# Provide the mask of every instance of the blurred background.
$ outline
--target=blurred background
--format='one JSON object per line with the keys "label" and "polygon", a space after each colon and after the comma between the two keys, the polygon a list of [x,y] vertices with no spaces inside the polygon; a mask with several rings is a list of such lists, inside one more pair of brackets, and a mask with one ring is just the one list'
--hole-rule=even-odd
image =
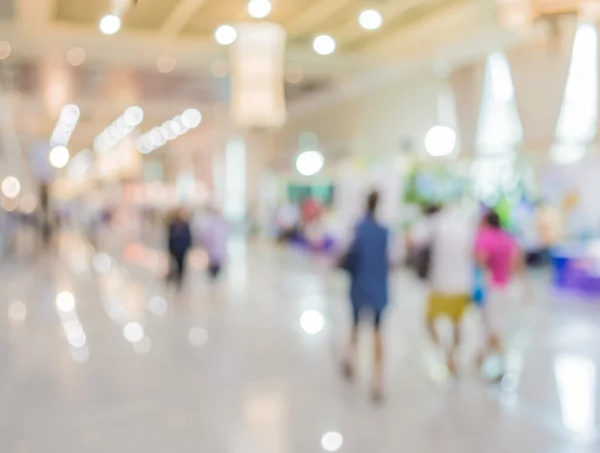
{"label": "blurred background", "polygon": [[[600,1],[587,0],[0,0],[0,304],[0,379],[6,390],[1,393],[0,444],[2,452],[161,451],[201,446],[217,452],[234,451],[396,451],[407,444],[418,451],[596,451],[600,424],[595,412],[598,397],[600,261],[599,47]],[[510,381],[490,396],[476,380],[461,381],[458,392],[440,395],[439,372],[423,363],[427,343],[422,321],[426,298],[424,285],[402,266],[394,274],[395,307],[389,324],[397,339],[390,348],[391,400],[378,413],[339,385],[330,362],[338,360],[342,331],[348,324],[345,278],[334,268],[364,211],[366,194],[375,189],[381,196],[378,218],[395,235],[399,262],[409,259],[411,234],[427,207],[458,203],[471,213],[494,208],[529,263],[534,296],[513,343]],[[439,423],[440,413],[478,428],[473,433],[459,422]],[[408,417],[404,438],[394,431]],[[107,436],[111,419],[122,422]],[[215,406],[212,422],[202,411]]]}

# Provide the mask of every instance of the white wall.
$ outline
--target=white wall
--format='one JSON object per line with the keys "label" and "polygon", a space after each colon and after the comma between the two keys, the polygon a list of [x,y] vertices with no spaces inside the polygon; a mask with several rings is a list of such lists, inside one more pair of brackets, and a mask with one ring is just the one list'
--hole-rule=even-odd
{"label": "white wall", "polygon": [[281,135],[279,144],[289,152],[294,152],[299,134],[303,132],[313,132],[318,135],[323,149],[345,147],[350,152],[355,154],[379,155],[400,152],[402,139],[410,138],[417,149],[422,151],[424,138],[428,129],[437,123],[437,98],[439,83],[431,70],[417,72],[408,79],[389,84],[358,97],[343,100],[336,104],[324,109],[291,119]]}

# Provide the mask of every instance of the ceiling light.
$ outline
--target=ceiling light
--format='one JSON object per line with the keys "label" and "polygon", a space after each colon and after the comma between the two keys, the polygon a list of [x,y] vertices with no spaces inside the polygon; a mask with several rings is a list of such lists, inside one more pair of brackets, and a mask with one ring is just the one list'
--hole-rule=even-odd
{"label": "ceiling light", "polygon": [[139,106],[133,106],[128,108],[124,113],[123,118],[124,122],[127,126],[134,127],[140,125],[143,120],[144,116],[144,112]]}
{"label": "ceiling light", "polygon": [[230,45],[235,41],[237,37],[237,33],[234,27],[230,25],[223,25],[218,27],[215,33],[215,38],[218,43],[222,45]]}
{"label": "ceiling light", "polygon": [[452,128],[445,126],[438,126],[433,127],[427,132],[425,140],[425,150],[431,155],[437,157],[445,156],[451,154],[456,145],[457,138],[456,133]]}
{"label": "ceiling light", "polygon": [[80,47],[74,47],[68,51],[67,56],[67,61],[70,65],[74,66],[78,66],[84,63],[86,57],[86,53],[84,49]]}
{"label": "ceiling light", "polygon": [[99,24],[99,28],[101,32],[108,35],[112,35],[116,33],[120,30],[121,24],[121,18],[114,14],[108,14],[101,19]]}
{"label": "ceiling light", "polygon": [[160,129],[154,128],[149,134],[149,138],[152,145],[156,147],[160,146],[164,143],[163,138],[160,132]]}
{"label": "ceiling light", "polygon": [[365,10],[360,13],[359,18],[359,22],[361,26],[365,29],[369,30],[373,30],[379,28],[382,23],[382,19],[381,15],[377,10]]}
{"label": "ceiling light", "polygon": [[[175,118],[169,122],[169,126],[172,133],[176,136],[178,136],[182,134],[184,129],[181,124],[177,121],[177,117]],[[180,116],[179,119],[181,118]]]}
{"label": "ceiling light", "polygon": [[268,16],[272,10],[272,6],[269,0],[251,0],[248,4],[248,13],[254,18],[260,19]]}
{"label": "ceiling light", "polygon": [[180,115],[176,116],[170,120],[166,121],[160,126],[154,128],[139,137],[136,143],[138,150],[143,154],[148,154],[165,144],[168,140],[173,140],[199,125],[202,119],[200,111],[196,109],[188,109]]}
{"label": "ceiling light", "polygon": [[164,55],[157,58],[156,65],[158,71],[165,74],[169,73],[175,70],[176,64],[176,58],[171,55]]}
{"label": "ceiling light", "polygon": [[8,176],[2,181],[1,188],[2,192],[6,197],[11,199],[16,198],[20,194],[21,188],[19,181],[16,177],[12,176]]}
{"label": "ceiling light", "polygon": [[52,166],[59,169],[65,167],[69,161],[69,150],[64,146],[60,145],[53,148],[50,152],[49,156],[49,160]]}
{"label": "ceiling light", "polygon": [[70,126],[78,121],[80,114],[80,110],[78,106],[73,104],[69,104],[64,107],[61,111],[60,120]]}
{"label": "ceiling light", "polygon": [[8,41],[0,41],[0,60],[3,60],[9,57],[11,53],[11,47]]}
{"label": "ceiling light", "polygon": [[296,160],[296,168],[298,172],[302,175],[307,176],[311,176],[317,174],[322,168],[324,164],[324,157],[320,152],[316,151],[305,151],[298,156]]}
{"label": "ceiling light", "polygon": [[171,140],[175,138],[176,136],[171,127],[171,120],[167,121],[161,126],[161,130],[163,137],[167,139],[167,140]]}
{"label": "ceiling light", "polygon": [[186,109],[181,116],[182,120],[182,124],[186,127],[191,128],[189,129],[195,128],[201,123],[202,117],[201,112],[196,109]]}
{"label": "ceiling light", "polygon": [[313,43],[313,47],[316,52],[321,55],[328,55],[334,52],[336,48],[336,44],[334,39],[328,35],[319,35],[314,39]]}

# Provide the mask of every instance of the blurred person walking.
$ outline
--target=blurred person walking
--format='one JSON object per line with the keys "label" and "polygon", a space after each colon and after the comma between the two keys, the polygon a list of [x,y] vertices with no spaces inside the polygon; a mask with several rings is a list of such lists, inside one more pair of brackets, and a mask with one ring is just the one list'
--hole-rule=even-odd
{"label": "blurred person walking", "polygon": [[388,288],[389,260],[388,256],[389,236],[389,230],[376,221],[376,212],[379,201],[379,195],[376,191],[368,195],[366,216],[360,221],[356,229],[353,241],[341,263],[341,267],[348,271],[350,275],[350,297],[352,312],[352,325],[349,342],[348,353],[343,365],[344,374],[349,380],[354,377],[357,354],[360,319],[365,312],[370,312],[372,317],[374,340],[374,355],[372,383],[372,397],[375,402],[381,400],[383,395],[383,342],[381,332],[382,319],[388,303]]}
{"label": "blurred person walking", "polygon": [[410,240],[410,245],[413,249],[413,254],[417,256],[417,273],[427,284],[429,292],[426,317],[428,331],[432,340],[438,349],[442,346],[437,327],[438,320],[446,316],[453,324],[453,340],[450,350],[446,354],[446,363],[449,373],[453,375],[457,374],[457,356],[461,343],[461,326],[463,317],[471,304],[474,272],[473,247],[475,236],[475,226],[467,212],[460,205],[451,205],[444,208],[430,206],[426,211],[426,218],[415,230]]}
{"label": "blurred person walking", "polygon": [[227,244],[229,227],[227,221],[216,207],[210,207],[205,218],[203,221],[202,230],[200,234],[202,244],[208,256],[208,273],[213,281],[217,279],[221,272],[223,266],[225,265],[227,257]]}
{"label": "blurred person walking", "polygon": [[186,212],[182,209],[178,209],[173,214],[168,225],[168,247],[170,258],[169,280],[173,281],[176,285],[180,290],[186,273],[187,257],[192,245],[192,237],[189,220]]}
{"label": "blurred person walking", "polygon": [[514,274],[523,266],[522,257],[516,242],[508,233],[501,228],[500,216],[492,209],[485,216],[481,227],[477,235],[475,246],[475,257],[478,265],[486,274],[485,300],[483,306],[483,314],[486,339],[486,346],[479,359],[482,365],[487,355],[495,354],[503,358],[503,342],[507,327],[508,318],[515,305],[514,289],[511,284]]}

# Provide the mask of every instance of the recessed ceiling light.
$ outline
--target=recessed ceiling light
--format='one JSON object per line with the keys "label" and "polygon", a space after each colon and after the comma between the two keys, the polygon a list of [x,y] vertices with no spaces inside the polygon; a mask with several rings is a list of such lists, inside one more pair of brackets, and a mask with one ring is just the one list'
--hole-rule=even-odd
{"label": "recessed ceiling light", "polygon": [[182,123],[185,127],[190,128],[196,128],[200,124],[202,120],[202,116],[200,111],[193,108],[191,108],[184,111],[182,115]]}
{"label": "recessed ceiling light", "polygon": [[11,53],[11,47],[8,41],[0,41],[0,60],[3,60],[9,57]]}
{"label": "recessed ceiling light", "polygon": [[136,106],[131,106],[124,112],[123,117],[125,124],[130,127],[134,127],[140,125],[143,120],[144,116],[144,112],[140,107]]}
{"label": "recessed ceiling light", "polygon": [[101,32],[108,35],[112,35],[116,33],[120,30],[121,24],[121,18],[114,14],[109,14],[104,16],[101,20],[99,24],[99,28]]}
{"label": "recessed ceiling light", "polygon": [[67,56],[67,61],[70,65],[74,66],[78,66],[84,63],[86,57],[86,53],[84,49],[80,47],[74,47],[68,51]]}
{"label": "recessed ceiling light", "polygon": [[328,35],[319,35],[314,39],[313,43],[313,47],[316,52],[321,55],[328,55],[334,52],[336,48],[336,44],[334,39]]}
{"label": "recessed ceiling light", "polygon": [[230,25],[220,25],[215,32],[215,38],[218,43],[222,45],[230,45],[235,41],[237,37],[237,33],[234,27]]}
{"label": "recessed ceiling light", "polygon": [[254,18],[260,19],[268,16],[272,10],[272,6],[269,0],[251,0],[248,4],[248,13]]}
{"label": "recessed ceiling light", "polygon": [[370,10],[365,10],[360,13],[359,18],[359,22],[361,26],[365,29],[369,30],[373,30],[379,28],[382,23],[382,16],[378,11],[369,9]]}

